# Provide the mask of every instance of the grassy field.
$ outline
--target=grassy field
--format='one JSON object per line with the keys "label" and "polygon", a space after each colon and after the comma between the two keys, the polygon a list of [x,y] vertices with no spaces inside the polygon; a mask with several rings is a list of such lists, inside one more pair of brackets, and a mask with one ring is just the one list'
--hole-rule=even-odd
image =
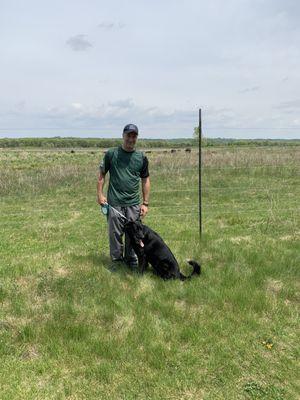
{"label": "grassy field", "polygon": [[199,243],[197,217],[197,153],[152,151],[149,155],[152,186],[151,207],[145,222],[163,236],[187,273],[185,258],[193,258],[202,262],[203,275],[187,282],[161,280],[149,271],[142,277],[121,265],[114,270],[109,259],[106,221],[96,203],[96,181],[98,165],[104,150],[86,149],[82,150],[2,149],[0,153],[0,361],[0,399],[7,399],[230,399],[299,399],[299,313],[300,163],[300,146],[272,146],[204,149],[203,196],[203,240]]}

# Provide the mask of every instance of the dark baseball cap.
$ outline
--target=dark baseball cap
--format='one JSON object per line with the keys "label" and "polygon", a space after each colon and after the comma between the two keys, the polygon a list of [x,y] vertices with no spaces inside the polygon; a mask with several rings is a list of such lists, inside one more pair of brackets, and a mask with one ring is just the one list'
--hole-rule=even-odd
{"label": "dark baseball cap", "polygon": [[138,136],[138,127],[134,124],[128,124],[124,127],[123,132],[124,133],[130,133],[132,132],[137,134]]}

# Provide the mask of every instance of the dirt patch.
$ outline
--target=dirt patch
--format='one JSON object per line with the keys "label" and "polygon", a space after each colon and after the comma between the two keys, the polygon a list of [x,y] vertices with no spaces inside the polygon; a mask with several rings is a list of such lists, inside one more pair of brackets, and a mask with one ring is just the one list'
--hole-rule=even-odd
{"label": "dirt patch", "polygon": [[237,244],[246,243],[250,243],[251,241],[251,236],[241,236],[239,237],[231,237],[229,240],[233,243]]}
{"label": "dirt patch", "polygon": [[266,287],[267,293],[272,294],[277,294],[281,291],[283,287],[283,283],[281,281],[277,280],[269,279],[266,284]]}
{"label": "dirt patch", "polygon": [[279,240],[284,241],[295,241],[300,239],[300,232],[296,232],[292,235],[287,235],[279,237]]}
{"label": "dirt patch", "polygon": [[39,357],[39,353],[36,347],[32,346],[29,346],[22,354],[22,359],[26,360],[30,360],[35,359]]}
{"label": "dirt patch", "polygon": [[138,297],[143,294],[151,293],[153,290],[154,289],[154,285],[153,281],[150,280],[146,277],[142,277],[144,278],[141,280],[137,289],[135,297]]}
{"label": "dirt patch", "polygon": [[122,337],[127,336],[128,333],[132,328],[134,324],[135,319],[133,315],[129,314],[131,315],[123,316],[116,316],[114,323],[114,330],[119,337]]}

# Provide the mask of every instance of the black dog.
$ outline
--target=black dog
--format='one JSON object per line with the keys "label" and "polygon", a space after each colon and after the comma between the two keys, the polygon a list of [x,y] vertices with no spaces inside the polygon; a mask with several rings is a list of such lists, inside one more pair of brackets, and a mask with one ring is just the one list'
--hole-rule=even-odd
{"label": "black dog", "polygon": [[201,271],[201,267],[196,261],[189,260],[188,263],[193,266],[193,271],[191,275],[187,277],[180,272],[178,262],[169,248],[157,233],[147,226],[142,224],[140,220],[135,221],[128,221],[125,225],[125,232],[127,232],[130,239],[130,242],[134,250],[138,257],[140,271],[142,274],[150,263],[158,275],[165,279],[177,278],[181,280],[185,280],[189,278],[193,275],[200,275]]}

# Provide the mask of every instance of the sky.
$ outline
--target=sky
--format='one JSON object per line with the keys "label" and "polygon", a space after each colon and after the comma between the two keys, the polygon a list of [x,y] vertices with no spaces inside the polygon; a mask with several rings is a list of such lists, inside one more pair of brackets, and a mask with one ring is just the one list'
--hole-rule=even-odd
{"label": "sky", "polygon": [[300,0],[294,0],[158,0],[112,0],[108,1],[50,0],[0,0],[0,137],[34,137],[67,136],[90,137],[121,137],[124,124],[137,123],[142,138],[171,138],[192,137],[194,129],[198,124],[198,109],[202,110],[203,136],[210,137],[254,138],[300,138]]}

